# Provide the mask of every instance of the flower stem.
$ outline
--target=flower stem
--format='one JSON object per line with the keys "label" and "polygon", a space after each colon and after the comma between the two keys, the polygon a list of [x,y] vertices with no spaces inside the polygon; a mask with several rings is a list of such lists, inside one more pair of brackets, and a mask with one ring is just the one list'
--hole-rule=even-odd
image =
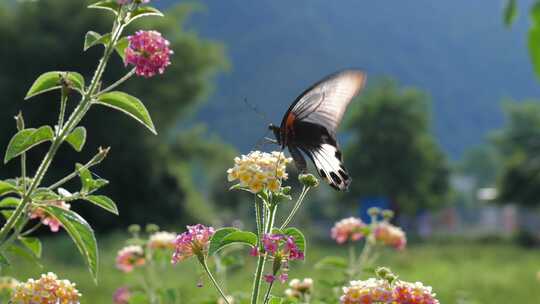
{"label": "flower stem", "polygon": [[283,229],[287,227],[287,226],[291,221],[301,206],[304,199],[306,195],[310,188],[311,187],[308,187],[304,186],[300,195],[293,208],[290,213],[286,219],[280,227],[280,229]]}
{"label": "flower stem", "polygon": [[[258,301],[262,275],[266,261],[266,256],[262,254],[259,257],[253,285],[252,292],[251,304],[256,304]],[[273,204],[269,204],[271,205],[267,209],[268,218],[266,221],[266,226],[263,233],[271,233],[274,223],[277,209],[277,205]],[[260,239],[262,238],[262,234],[259,238]]]}
{"label": "flower stem", "polygon": [[208,266],[204,257],[198,257],[198,259],[206,273],[212,282],[214,286],[220,294],[221,296],[227,304],[231,304],[230,303],[226,295],[217,282],[210,271]]}
{"label": "flower stem", "polygon": [[118,86],[127,80],[135,74],[135,68],[134,68],[125,75],[114,83],[112,84],[108,87],[99,92],[97,95],[100,95],[109,91],[110,91]]}
{"label": "flower stem", "polygon": [[4,243],[8,235],[16,224],[31,201],[30,198],[31,196],[41,183],[53,160],[59,148],[67,136],[79,123],[90,108],[93,95],[100,82],[108,60],[121,33],[124,27],[124,23],[117,23],[116,20],[113,29],[112,39],[106,47],[103,56],[100,61],[88,89],[83,95],[80,102],[71,115],[66,123],[54,138],[48,151],[37,170],[33,179],[28,188],[25,192],[20,203],[4,225],[0,230],[0,245]]}
{"label": "flower stem", "polygon": [[353,242],[349,242],[349,280],[352,280],[354,277],[356,273],[355,267],[356,255],[355,248]]}
{"label": "flower stem", "polygon": [[271,290],[273,286],[274,282],[271,282],[269,285],[264,298],[263,304],[266,304],[269,299]]}

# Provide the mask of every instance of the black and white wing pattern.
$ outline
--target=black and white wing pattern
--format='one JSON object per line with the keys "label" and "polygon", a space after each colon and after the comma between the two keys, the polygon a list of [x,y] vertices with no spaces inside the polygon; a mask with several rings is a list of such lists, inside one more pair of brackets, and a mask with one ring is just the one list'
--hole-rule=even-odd
{"label": "black and white wing pattern", "polygon": [[316,167],[318,174],[337,190],[343,191],[348,189],[351,179],[342,162],[342,156],[336,138],[336,131],[350,102],[360,91],[364,85],[366,77],[363,72],[356,70],[346,70],[329,76],[314,85],[302,93],[291,106],[284,117],[281,124],[282,136],[286,138],[285,142],[294,159],[299,171],[306,171],[306,164],[299,150],[308,155]]}
{"label": "black and white wing pattern", "polygon": [[365,84],[366,76],[362,71],[356,70],[345,70],[326,77],[303,92],[293,103],[284,117],[281,125],[282,129],[286,124],[290,115],[294,115],[295,121],[300,121],[309,122],[323,126],[331,133],[335,133],[341,121],[347,107],[353,98],[358,94]]}

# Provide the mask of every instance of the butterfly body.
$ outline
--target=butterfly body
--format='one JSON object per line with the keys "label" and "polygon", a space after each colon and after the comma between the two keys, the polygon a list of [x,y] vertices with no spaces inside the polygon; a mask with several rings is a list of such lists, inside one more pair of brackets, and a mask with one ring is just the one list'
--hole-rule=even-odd
{"label": "butterfly body", "polygon": [[294,101],[285,114],[279,127],[272,125],[268,126],[273,132],[277,142],[283,148],[287,147],[299,171],[307,172],[307,165],[303,154],[307,155],[316,166],[318,174],[337,190],[347,190],[351,180],[350,176],[342,163],[342,155],[336,137],[336,130],[350,101],[359,93],[365,82],[365,74],[358,70],[346,70],[331,75],[318,82],[306,90]]}

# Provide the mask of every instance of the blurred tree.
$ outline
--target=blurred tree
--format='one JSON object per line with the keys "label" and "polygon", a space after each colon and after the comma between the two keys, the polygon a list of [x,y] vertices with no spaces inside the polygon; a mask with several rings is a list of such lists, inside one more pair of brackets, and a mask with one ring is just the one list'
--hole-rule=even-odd
{"label": "blurred tree", "polygon": [[538,206],[540,201],[540,105],[537,101],[528,101],[521,103],[505,103],[504,110],[507,117],[507,122],[503,129],[493,135],[493,140],[503,157],[503,166],[499,181],[499,201],[503,203],[512,202],[527,206]]}
{"label": "blurred tree", "polygon": [[[52,182],[73,170],[73,162],[85,162],[100,145],[113,147],[109,157],[95,172],[112,181],[110,186],[104,189],[118,203],[121,217],[115,218],[94,208],[85,208],[83,203],[72,206],[90,216],[89,221],[103,229],[139,222],[177,223],[206,215],[205,220],[212,214],[207,212],[194,212],[190,206],[211,210],[208,205],[215,193],[208,193],[194,204],[194,191],[212,191],[213,184],[204,189],[193,187],[194,180],[191,171],[181,170],[203,151],[205,156],[200,172],[211,172],[206,169],[232,156],[232,149],[202,133],[187,132],[189,139],[182,135],[186,128],[179,128],[178,119],[186,119],[209,92],[211,78],[219,71],[227,66],[222,46],[214,42],[203,40],[193,33],[183,29],[183,22],[193,9],[188,5],[179,5],[167,12],[166,17],[137,21],[127,33],[131,33],[135,28],[156,29],[169,39],[174,53],[171,66],[165,74],[151,79],[135,79],[127,83],[127,91],[140,98],[148,107],[160,134],[156,137],[122,114],[106,112],[96,107],[82,123],[90,131],[84,153],[78,154],[65,147],[53,164],[54,169],[47,178],[47,182]],[[2,92],[0,126],[0,146],[5,148],[16,127],[11,117],[22,109],[27,122],[32,127],[55,121],[58,109],[58,96],[54,93],[43,95],[23,104],[22,100],[28,88],[38,75],[49,70],[75,70],[90,78],[102,51],[98,46],[83,53],[82,49],[84,36],[88,30],[104,33],[111,24],[112,14],[84,8],[91,1],[51,0],[41,0],[0,6],[0,92]],[[118,56],[117,62],[110,65],[105,78],[110,84],[127,72]],[[16,163],[0,168],[0,175],[5,178],[19,174]],[[34,170],[44,151],[37,149],[29,154],[29,164]],[[74,182],[72,189],[79,186]]]}
{"label": "blurred tree", "polygon": [[400,89],[392,80],[385,80],[362,93],[359,101],[353,104],[352,114],[347,122],[347,128],[352,136],[346,148],[346,163],[350,170],[354,180],[351,186],[350,194],[355,197],[372,196],[388,197],[396,210],[412,213],[422,208],[432,207],[445,201],[448,190],[448,181],[449,169],[444,155],[429,130],[429,99],[425,94],[415,89]]}
{"label": "blurred tree", "polygon": [[488,187],[492,186],[496,183],[499,170],[501,157],[496,148],[491,144],[485,144],[473,148],[467,151],[457,167],[458,172],[466,176],[474,178],[476,187]]}

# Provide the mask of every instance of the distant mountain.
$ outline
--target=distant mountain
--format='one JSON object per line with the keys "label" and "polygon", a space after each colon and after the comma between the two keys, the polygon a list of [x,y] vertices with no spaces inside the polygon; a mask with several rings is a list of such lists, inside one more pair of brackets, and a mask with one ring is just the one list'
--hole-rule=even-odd
{"label": "distant mountain", "polygon": [[[219,78],[215,92],[200,112],[198,118],[208,123],[211,129],[244,151],[252,147],[265,131],[266,121],[244,104],[244,97],[277,123],[292,100],[306,87],[326,74],[345,67],[360,67],[369,72],[368,84],[379,76],[388,76],[398,79],[401,84],[420,88],[432,95],[434,132],[446,151],[454,158],[458,158],[465,149],[481,142],[489,131],[502,125],[501,100],[508,98],[521,99],[529,97],[540,97],[540,83],[535,80],[529,60],[526,45],[527,18],[522,17],[510,31],[504,28],[501,18],[503,1],[483,0],[472,1],[466,0],[440,1],[426,0],[404,1],[374,0],[370,1],[346,0],[333,1],[323,0],[261,0],[257,1],[237,0],[210,0],[201,1],[207,8],[205,12],[195,14],[188,26],[203,36],[221,41],[226,45],[233,69]],[[523,9],[530,1],[519,1]],[[161,1],[165,6],[175,1]]]}

